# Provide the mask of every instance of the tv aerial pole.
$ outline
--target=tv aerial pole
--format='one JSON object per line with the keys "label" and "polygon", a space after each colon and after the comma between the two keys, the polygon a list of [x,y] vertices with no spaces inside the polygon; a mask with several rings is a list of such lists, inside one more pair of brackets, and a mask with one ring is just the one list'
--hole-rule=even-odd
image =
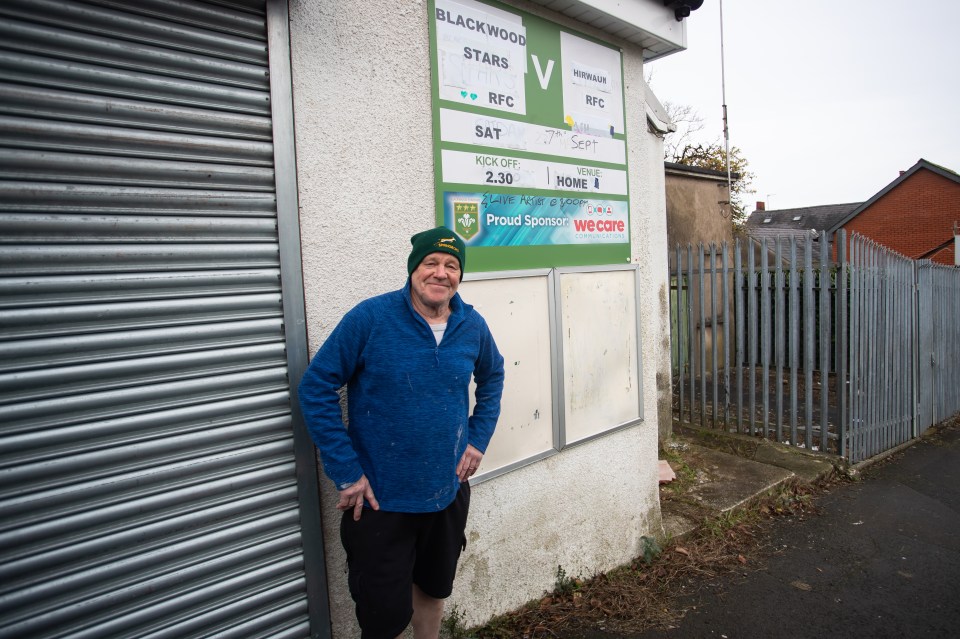
{"label": "tv aerial pole", "polygon": [[729,129],[728,120],[728,111],[726,102],[725,87],[725,70],[724,47],[723,20],[723,0],[719,0],[720,26],[721,71],[722,95],[723,129],[725,144],[725,160],[727,176],[727,200],[728,214],[732,215],[732,185],[730,161]]}

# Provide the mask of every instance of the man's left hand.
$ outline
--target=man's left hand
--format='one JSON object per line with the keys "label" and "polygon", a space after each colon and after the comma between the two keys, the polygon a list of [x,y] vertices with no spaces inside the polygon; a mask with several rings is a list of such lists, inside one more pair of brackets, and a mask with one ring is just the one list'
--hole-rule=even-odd
{"label": "man's left hand", "polygon": [[469,443],[457,467],[456,472],[461,482],[466,482],[477,470],[484,455]]}

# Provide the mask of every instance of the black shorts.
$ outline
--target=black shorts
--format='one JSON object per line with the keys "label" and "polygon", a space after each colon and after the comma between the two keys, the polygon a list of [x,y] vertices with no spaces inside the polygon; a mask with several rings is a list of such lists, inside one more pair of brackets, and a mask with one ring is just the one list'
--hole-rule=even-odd
{"label": "black shorts", "polygon": [[361,627],[363,639],[394,639],[406,628],[412,616],[412,587],[415,583],[426,595],[439,599],[447,598],[451,593],[459,557],[467,542],[464,534],[470,498],[469,484],[463,482],[454,501],[442,511],[431,513],[405,513],[377,511],[365,507],[359,521],[353,521],[353,509],[344,512],[341,521],[341,540],[347,554],[349,590],[355,603],[356,615]]}

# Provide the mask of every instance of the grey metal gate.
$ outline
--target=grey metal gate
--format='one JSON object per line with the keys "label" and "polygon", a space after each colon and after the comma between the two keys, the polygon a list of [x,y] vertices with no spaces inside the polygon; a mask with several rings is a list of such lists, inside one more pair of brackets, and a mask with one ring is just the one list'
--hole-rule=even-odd
{"label": "grey metal gate", "polygon": [[915,436],[914,415],[917,406],[914,367],[915,357],[919,357],[915,345],[917,311],[914,264],[912,260],[889,250],[858,234],[852,234],[849,243],[849,376],[849,413],[840,453],[854,463],[862,461],[905,442]]}
{"label": "grey metal gate", "polygon": [[313,450],[290,403],[291,375],[298,377],[307,355],[298,314],[302,314],[290,113],[286,2],[239,0],[210,3],[184,0],[76,1],[6,0],[0,4],[0,514],[0,637],[329,637]]}
{"label": "grey metal gate", "polygon": [[960,331],[960,269],[936,264],[926,260],[916,264],[916,277],[918,285],[918,335],[919,355],[917,365],[919,396],[919,420],[918,427],[920,432],[960,411]]}

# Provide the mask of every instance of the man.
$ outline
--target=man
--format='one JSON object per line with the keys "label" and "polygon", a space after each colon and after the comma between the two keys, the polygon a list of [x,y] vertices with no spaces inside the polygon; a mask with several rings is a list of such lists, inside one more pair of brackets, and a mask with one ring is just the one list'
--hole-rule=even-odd
{"label": "man", "polygon": [[[364,301],[348,312],[314,357],[299,387],[300,399],[307,427],[321,454],[324,470],[340,490],[337,508],[342,511],[341,540],[347,553],[349,586],[364,639],[394,639],[412,622],[416,639],[435,639],[439,633],[444,599],[450,595],[457,562],[466,543],[464,532],[469,502],[469,478],[476,472],[497,423],[504,378],[503,359],[483,318],[456,293],[465,268],[466,246],[449,228],[439,227],[413,235],[405,287]],[[343,426],[338,390],[347,385],[347,429]],[[469,387],[472,375],[476,383],[474,411],[469,412]]]}

